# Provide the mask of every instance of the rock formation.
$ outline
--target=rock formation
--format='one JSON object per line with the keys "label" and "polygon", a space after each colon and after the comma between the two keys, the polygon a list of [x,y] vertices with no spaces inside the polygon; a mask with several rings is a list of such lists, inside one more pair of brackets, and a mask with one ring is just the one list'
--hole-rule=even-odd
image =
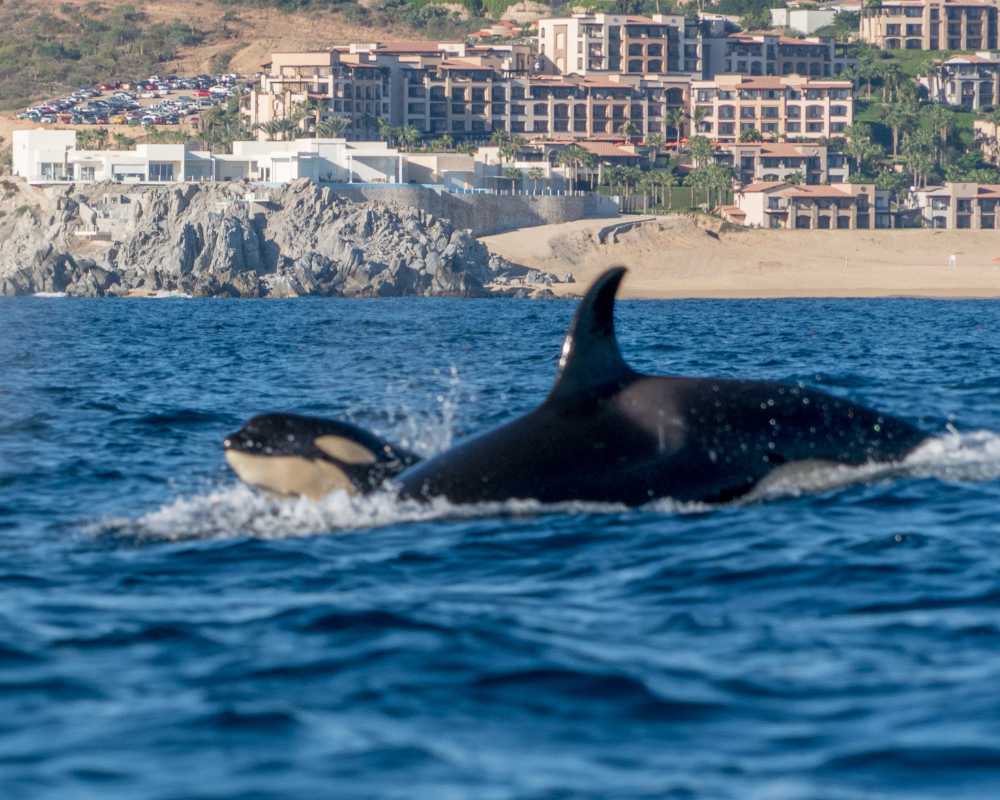
{"label": "rock formation", "polygon": [[35,188],[13,180],[0,181],[0,295],[58,292],[82,296],[173,291],[196,295],[259,297],[286,297],[312,294],[346,296],[441,295],[478,296],[488,294],[487,284],[505,287],[528,272],[491,253],[466,231],[453,229],[449,222],[414,208],[351,202],[304,179],[260,195],[243,184],[189,184],[158,188],[105,185]]}

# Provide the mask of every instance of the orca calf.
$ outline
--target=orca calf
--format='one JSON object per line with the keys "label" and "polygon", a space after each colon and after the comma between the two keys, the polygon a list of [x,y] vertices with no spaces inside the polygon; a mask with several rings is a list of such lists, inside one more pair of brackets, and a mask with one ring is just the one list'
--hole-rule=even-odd
{"label": "orca calf", "polygon": [[581,302],[564,342],[556,381],[548,397],[531,412],[423,461],[352,425],[287,415],[259,416],[224,442],[228,462],[243,481],[284,494],[320,495],[337,488],[361,494],[384,485],[403,497],[427,501],[441,497],[458,504],[530,498],[544,503],[576,500],[619,503],[635,506],[666,497],[682,501],[724,502],[739,498],[779,472],[837,465],[899,462],[928,437],[910,423],[822,392],[779,382],[644,375],[630,368],[623,359],[614,334],[614,298],[626,270],[612,267],[595,281]]}
{"label": "orca calf", "polygon": [[318,499],[338,489],[352,494],[365,493],[379,488],[385,481],[418,461],[418,457],[358,427],[342,422],[290,414],[265,414],[253,418],[240,430],[223,441],[226,461],[244,482],[279,494],[300,495]]}

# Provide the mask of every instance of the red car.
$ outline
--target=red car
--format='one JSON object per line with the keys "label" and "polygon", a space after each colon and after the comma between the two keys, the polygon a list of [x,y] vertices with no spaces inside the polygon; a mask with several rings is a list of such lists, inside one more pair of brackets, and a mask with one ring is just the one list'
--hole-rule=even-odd
{"label": "red car", "polygon": [[203,98],[207,98],[211,96],[210,92],[206,90],[199,89],[192,92],[193,96]]}

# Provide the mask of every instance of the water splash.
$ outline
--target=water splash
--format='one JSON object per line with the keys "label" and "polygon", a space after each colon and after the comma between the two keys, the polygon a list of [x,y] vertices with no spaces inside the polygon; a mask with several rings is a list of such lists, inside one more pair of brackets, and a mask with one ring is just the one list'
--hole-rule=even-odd
{"label": "water splash", "polygon": [[[524,500],[458,505],[441,498],[429,503],[401,499],[387,490],[362,497],[336,492],[316,502],[305,498],[279,498],[239,484],[223,486],[206,493],[177,499],[140,517],[104,519],[88,527],[91,534],[114,535],[143,540],[171,540],[241,537],[278,539],[357,530],[431,520],[553,514],[600,514],[628,512],[624,505],[575,501],[553,504]],[[806,465],[768,480],[736,505],[836,490],[856,484],[909,477],[956,481],[988,481],[1000,478],[1000,435],[985,430],[963,434],[953,431],[926,442],[902,464],[832,465]],[[682,503],[665,498],[631,511],[637,514],[694,514],[710,512],[713,506],[701,503]],[[448,430],[447,414],[442,415],[442,430]]]}
{"label": "water splash", "polygon": [[[401,499],[390,492],[379,492],[362,497],[338,491],[318,501],[301,498],[278,498],[238,484],[225,486],[203,494],[180,498],[136,518],[109,518],[90,525],[86,531],[93,535],[111,535],[142,540],[178,540],[241,537],[278,539],[308,536],[333,532],[347,532],[396,524],[430,520],[550,514],[619,513],[627,510],[625,506],[616,504],[573,502],[547,505],[531,500],[510,500],[502,502],[456,505],[442,498],[428,503]],[[664,501],[663,510],[677,510],[680,506]]]}
{"label": "water splash", "polygon": [[476,394],[462,382],[458,367],[451,365],[445,385],[435,396],[435,411],[430,414],[421,414],[407,404],[405,400],[397,402],[394,415],[400,422],[396,429],[385,434],[391,439],[399,442],[401,446],[412,451],[425,458],[441,453],[450,448],[455,440],[458,409],[464,404],[475,408]]}
{"label": "water splash", "polygon": [[862,483],[905,478],[935,479],[947,482],[980,482],[1000,479],[1000,434],[984,430],[962,433],[950,426],[948,432],[928,439],[902,462],[893,464],[873,463],[856,466],[822,463],[791,464],[767,477],[743,502],[831,491]]}

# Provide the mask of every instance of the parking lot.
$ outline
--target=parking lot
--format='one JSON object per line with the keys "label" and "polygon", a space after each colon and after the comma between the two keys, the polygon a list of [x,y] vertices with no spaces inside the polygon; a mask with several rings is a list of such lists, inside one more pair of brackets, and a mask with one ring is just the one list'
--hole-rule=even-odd
{"label": "parking lot", "polygon": [[179,76],[151,76],[143,80],[114,81],[81,88],[67,96],[34,105],[17,114],[17,119],[40,124],[89,125],[167,126],[198,122],[201,113],[224,102],[245,89],[245,82],[235,73],[217,75]]}

